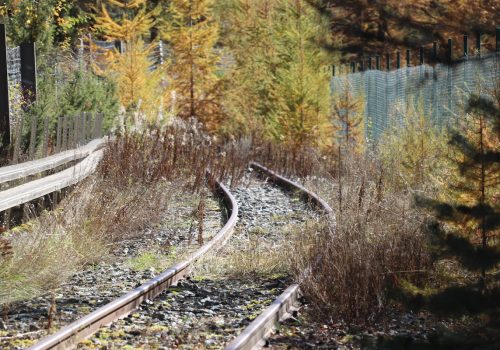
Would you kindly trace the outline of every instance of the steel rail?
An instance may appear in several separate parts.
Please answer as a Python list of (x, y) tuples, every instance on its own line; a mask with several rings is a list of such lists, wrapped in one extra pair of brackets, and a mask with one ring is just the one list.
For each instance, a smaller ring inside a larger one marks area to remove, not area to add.
[(117, 320), (124, 317), (136, 309), (145, 300), (153, 299), (188, 273), (191, 265), (203, 255), (210, 250), (222, 246), (231, 235), (237, 221), (238, 211), (238, 207), (234, 198), (227, 188), (221, 182), (215, 181), (216, 191), (221, 197), (230, 215), (228, 220), (222, 229), (217, 233), (215, 237), (192, 254), (188, 259), (169, 268), (161, 274), (121, 297), (107, 304), (78, 320), (64, 327), (54, 334), (44, 338), (29, 349), (33, 350), (64, 349), (72, 348), (76, 347), (79, 341), (82, 340), (96, 332), (100, 327), (108, 325)]
[(57, 173), (8, 189), (4, 191), (0, 192), (0, 212), (43, 196), (75, 184), (81, 181), (94, 172), (104, 152), (100, 150), (89, 154), (83, 161), (69, 168)]
[(333, 215), (333, 211), (331, 207), (321, 198), (318, 195), (299, 184), (282, 176), (262, 165), (258, 163), (254, 162), (250, 162), (250, 167), (254, 169), (268, 177), (271, 181), (280, 186), (289, 190), (298, 192), (306, 202), (313, 204), (317, 209), (325, 214), (329, 215)]
[[(264, 344), (264, 340), (275, 327), (278, 322), (288, 316), (297, 303), (300, 292), (298, 284), (292, 284), (267, 308), (255, 319), (232, 341), (226, 346), (225, 350), (250, 350)], [(327, 203), (316, 194), (297, 183), (288, 179), (257, 163), (251, 161), (250, 166), (257, 171), (266, 176), (274, 183), (289, 190), (299, 192), (304, 200), (312, 204), (321, 212), (329, 217), (333, 217), (333, 210)]]
[(37, 160), (29, 161), (14, 165), (6, 166), (0, 168), (0, 184), (40, 173), (44, 171), (50, 170), (69, 162), (78, 160), (86, 157), (104, 144), (106, 140), (104, 137), (100, 139), (92, 140), (87, 145), (70, 150), (65, 151)]

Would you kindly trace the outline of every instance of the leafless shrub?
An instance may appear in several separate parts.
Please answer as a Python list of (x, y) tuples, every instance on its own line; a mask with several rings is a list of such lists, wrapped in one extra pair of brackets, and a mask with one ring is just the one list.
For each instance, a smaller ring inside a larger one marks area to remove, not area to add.
[(411, 197), (401, 193), (389, 193), (385, 191), (382, 171), (366, 159), (362, 160), (353, 158), (341, 168), (342, 176), (328, 181), (335, 181), (335, 185), (330, 186), (325, 197), (335, 209), (336, 221), (326, 221), (313, 228), (309, 228), (294, 243), (296, 254), (291, 255), (295, 277), (302, 283), (302, 288), (319, 313), (326, 317), (335, 316), (348, 321), (371, 322), (388, 306), (388, 294), (392, 288), (405, 279), (417, 280), (429, 266), (429, 260), (425, 247), (425, 239), (423, 219), (419, 213), (411, 207)]

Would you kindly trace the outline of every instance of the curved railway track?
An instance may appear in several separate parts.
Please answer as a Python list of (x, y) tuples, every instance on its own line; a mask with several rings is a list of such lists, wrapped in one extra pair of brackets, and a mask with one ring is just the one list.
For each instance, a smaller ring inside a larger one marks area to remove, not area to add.
[[(224, 226), (211, 240), (196, 251), (187, 259), (169, 268), (159, 275), (130, 292), (61, 329), (57, 332), (43, 339), (29, 349), (33, 350), (74, 348), (82, 340), (90, 336), (101, 328), (125, 317), (138, 308), (143, 302), (152, 303), (151, 300), (187, 275), (194, 262), (198, 260), (209, 251), (223, 245), (231, 235), (238, 219), (238, 205), (234, 197), (224, 185), (215, 181), (216, 188), (230, 215), (228, 220)], [(291, 312), (297, 300), (299, 293), (298, 285), (292, 285), (287, 289), (235, 339), (229, 344), (228, 349), (251, 349), (261, 343), (264, 338), (273, 328), (278, 321)], [(332, 209), (320, 198), (300, 185), (283, 177), (256, 163), (251, 163), (250, 167), (278, 186), (299, 195), (306, 202), (311, 205), (323, 215), (332, 215)]]
[[(237, 337), (224, 349), (229, 350), (245, 350), (252, 349), (260, 345), (265, 345), (265, 339), (276, 326), (276, 324), (290, 316), (296, 308), (300, 294), (299, 284), (292, 284), (267, 308)], [(313, 192), (308, 190), (301, 185), (284, 177), (257, 163), (253, 162), (249, 165), (263, 174), (275, 183), (290, 190), (299, 192), (304, 200), (313, 205), (324, 215), (329, 216), (333, 220), (333, 210), (326, 202)]]
[(225, 186), (216, 180), (215, 185), (216, 191), (220, 196), (229, 214), (229, 218), (224, 226), (211, 240), (196, 251), (187, 259), (169, 268), (158, 276), (148, 281), (132, 291), (94, 311), (86, 316), (64, 327), (57, 332), (43, 339), (29, 349), (39, 350), (46, 349), (65, 349), (75, 347), (79, 341), (89, 336), (95, 332), (101, 327), (109, 324), (125, 316), (137, 308), (143, 301), (154, 299), (156, 296), (169, 287), (176, 284), (180, 279), (188, 273), (192, 264), (206, 253), (212, 249), (223, 244), (231, 235), (233, 229), (237, 221), (238, 207), (234, 198)]

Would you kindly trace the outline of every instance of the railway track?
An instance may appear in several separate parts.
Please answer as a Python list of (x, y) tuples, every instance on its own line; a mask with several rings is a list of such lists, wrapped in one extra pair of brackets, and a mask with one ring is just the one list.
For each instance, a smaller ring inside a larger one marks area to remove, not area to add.
[[(316, 216), (314, 212), (308, 212), (306, 204), (292, 192), (288, 192), (264, 180), (258, 180), (254, 177), (248, 177), (247, 184), (232, 190), (240, 210), (240, 219), (233, 235), (226, 245), (210, 256), (195, 264), (190, 280), (182, 280), (176, 288), (167, 290), (151, 303), (144, 304), (136, 311), (127, 317), (99, 330), (94, 336), (78, 345), (82, 349), (142, 347), (158, 349), (187, 348), (185, 349), (221, 348), (236, 336), (276, 298), (286, 287), (290, 281), (285, 267), (273, 267), (276, 261), (267, 261), (267, 255), (277, 253), (283, 248), (282, 244), (290, 238), (307, 220)], [(269, 273), (261, 273), (263, 263)]]
[[(195, 263), (206, 254), (222, 246), (230, 237), (237, 221), (238, 205), (234, 197), (223, 184), (216, 182), (216, 187), (230, 215), (224, 227), (208, 242), (182, 262), (177, 264), (128, 293), (63, 328), (34, 345), (30, 349), (99, 348), (119, 348), (129, 345), (157, 344), (153, 348), (191, 347), (200, 348), (221, 348), (241, 333), (230, 345), (231, 349), (253, 348), (269, 333), (276, 322), (291, 310), (298, 295), (298, 286), (293, 285), (286, 289), (289, 283), (286, 273), (270, 278), (253, 278), (253, 283), (246, 279), (233, 279), (229, 286), (227, 282), (211, 278), (191, 278), (178, 282), (182, 277), (186, 277)], [(237, 189), (234, 196), (247, 205), (241, 215), (243, 228), (237, 231), (246, 240), (250, 231), (259, 231), (266, 220), (261, 217), (263, 212), (268, 220), (298, 227), (307, 220), (320, 214), (331, 214), (331, 210), (319, 197), (298, 185), (253, 162), (250, 166), (272, 184), (266, 183), (255, 186), (265, 189), (260, 199), (250, 197), (245, 189)], [(306, 203), (320, 210), (306, 214)], [(150, 330), (144, 332), (137, 329), (137, 323)], [(201, 336), (184, 336), (186, 330), (190, 334), (201, 334)], [(273, 185), (286, 189), (287, 195)], [(87, 341), (81, 341), (98, 332)], [(175, 289), (167, 289), (179, 283)], [(269, 241), (275, 239), (271, 233)], [(279, 213), (284, 208), (286, 213)], [(277, 225), (278, 230), (284, 228)]]

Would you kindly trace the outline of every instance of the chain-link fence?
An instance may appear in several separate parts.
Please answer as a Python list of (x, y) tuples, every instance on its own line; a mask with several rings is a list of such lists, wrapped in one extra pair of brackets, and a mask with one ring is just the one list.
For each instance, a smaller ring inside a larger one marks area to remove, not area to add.
[(16, 117), (19, 114), (22, 102), (21, 81), (21, 59), (20, 46), (11, 48), (7, 48), (7, 72), (8, 76), (9, 96), (9, 115), (11, 130), (15, 130), (18, 121)]
[(402, 68), (392, 71), (369, 70), (332, 78), (331, 85), (332, 94), (343, 94), (347, 88), (353, 98), (365, 101), (365, 131), (367, 140), (371, 143), (376, 143), (384, 131), (395, 122), (401, 121), (404, 114), (411, 108), (415, 108), (433, 121), (437, 126), (444, 126), (456, 121), (465, 102), (468, 94), (493, 87), (500, 77), (500, 53), (490, 53), (480, 57), (476, 56), (467, 58), (457, 63), (450, 65), (438, 64), (434, 66), (424, 65)]

